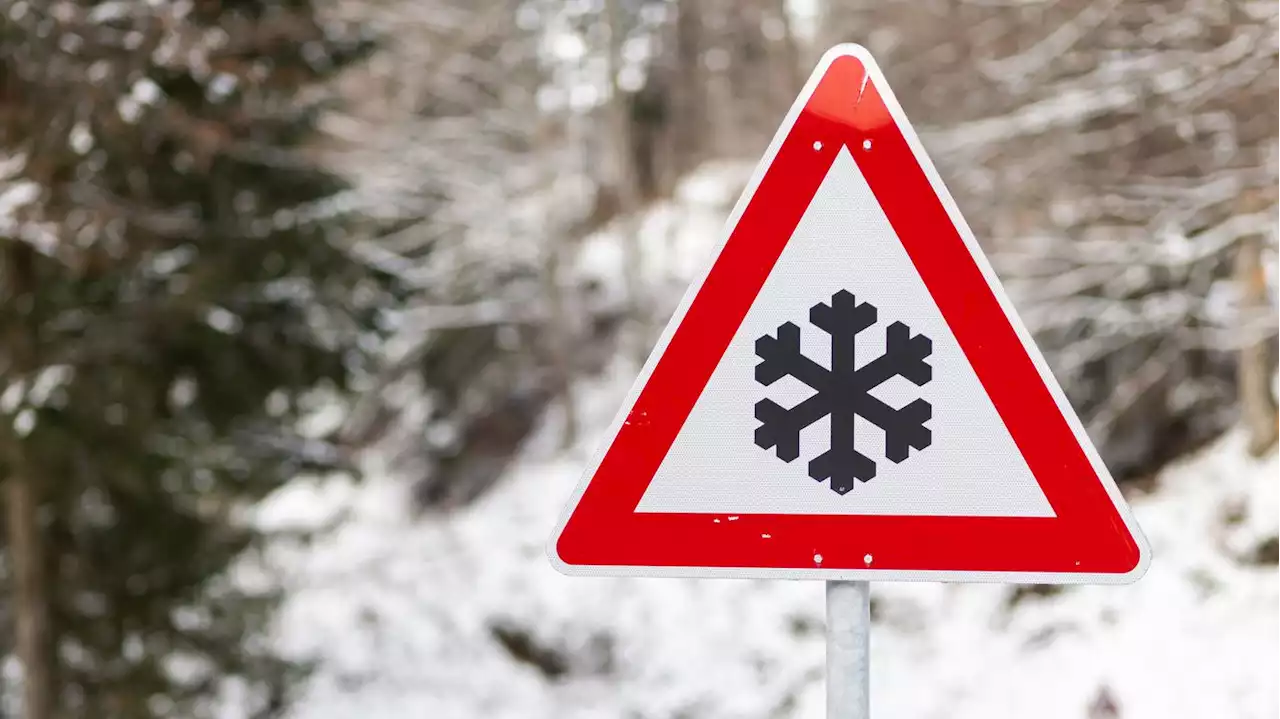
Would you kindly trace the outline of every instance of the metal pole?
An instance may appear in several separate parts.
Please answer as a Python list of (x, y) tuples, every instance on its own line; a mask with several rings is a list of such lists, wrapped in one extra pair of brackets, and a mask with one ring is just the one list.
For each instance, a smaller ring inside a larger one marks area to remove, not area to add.
[(870, 602), (869, 581), (827, 581), (826, 587), (827, 635), (827, 715), (829, 719), (869, 719), (869, 668)]

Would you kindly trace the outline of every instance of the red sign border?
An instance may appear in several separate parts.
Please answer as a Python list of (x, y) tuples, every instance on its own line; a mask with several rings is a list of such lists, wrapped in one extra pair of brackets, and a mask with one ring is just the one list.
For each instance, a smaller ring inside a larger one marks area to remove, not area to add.
[[(739, 204), (718, 254), (702, 281), (691, 287), (639, 378), (611, 439), (580, 486), (548, 549), (554, 565), (567, 574), (1085, 583), (1131, 582), (1143, 575), (1150, 559), (1146, 541), (1079, 421), (1025, 329), (875, 63), (864, 48), (846, 44), (827, 52), (787, 117)], [(840, 149), (847, 146), (1056, 514), (1052, 517), (959, 517), (943, 516), (644, 513), (634, 511)]]

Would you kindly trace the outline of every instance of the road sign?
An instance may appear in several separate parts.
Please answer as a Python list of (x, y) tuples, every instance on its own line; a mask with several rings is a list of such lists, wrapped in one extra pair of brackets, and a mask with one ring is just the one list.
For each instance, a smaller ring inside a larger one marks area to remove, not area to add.
[(580, 485), (548, 549), (557, 568), (569, 574), (844, 579), (1114, 583), (1137, 580), (1150, 560), (1146, 542), (1106, 468), (1040, 354), (873, 59), (860, 47), (847, 45), (828, 52), (792, 107), (732, 214), (713, 262), (686, 295), (643, 369), (605, 443)]

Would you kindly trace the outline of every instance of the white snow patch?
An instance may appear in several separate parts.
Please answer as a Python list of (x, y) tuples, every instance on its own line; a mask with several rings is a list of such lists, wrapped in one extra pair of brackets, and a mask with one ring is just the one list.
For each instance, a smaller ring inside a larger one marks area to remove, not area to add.
[(97, 5), (88, 13), (87, 20), (91, 23), (105, 23), (126, 18), (129, 14), (131, 9), (132, 3), (121, 0), (112, 0)]
[(94, 138), (88, 124), (81, 120), (74, 125), (69, 135), (69, 143), (72, 149), (78, 154), (83, 155), (88, 153), (94, 147)]
[(679, 183), (672, 199), (656, 203), (639, 217), (613, 223), (585, 239), (574, 269), (576, 276), (599, 281), (608, 297), (617, 297), (626, 290), (628, 253), (623, 245), (626, 237), (638, 237), (642, 262), (640, 278), (653, 295), (666, 303), (669, 310), (674, 308), (691, 279), (709, 260), (723, 236), (726, 219), (739, 192), (748, 181), (753, 165), (740, 161), (719, 161), (706, 164)]
[(0, 217), (6, 218), (22, 208), (36, 201), (41, 194), (39, 185), (32, 181), (25, 180), (8, 183), (6, 186), (0, 187)]
[(143, 77), (134, 82), (131, 88), (131, 97), (138, 102), (144, 105), (154, 105), (160, 99), (162, 92), (159, 86), (149, 78)]

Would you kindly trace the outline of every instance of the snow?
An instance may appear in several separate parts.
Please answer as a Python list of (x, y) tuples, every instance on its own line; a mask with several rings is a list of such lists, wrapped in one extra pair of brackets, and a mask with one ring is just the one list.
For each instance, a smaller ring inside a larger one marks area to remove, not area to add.
[(724, 223), (753, 169), (753, 164), (739, 161), (719, 161), (707, 164), (679, 184), (672, 200), (655, 203), (637, 220), (615, 222), (584, 240), (573, 271), (578, 280), (598, 280), (610, 298), (619, 299), (626, 288), (627, 254), (619, 238), (634, 233), (640, 238), (644, 248), (640, 278), (653, 295), (666, 302), (672, 311), (694, 276), (700, 271), (721, 238)]
[(120, 0), (111, 0), (97, 5), (88, 13), (87, 20), (91, 23), (106, 23), (127, 18), (131, 9), (131, 3)]
[(0, 192), (0, 216), (7, 218), (21, 208), (34, 202), (40, 195), (40, 188), (35, 182), (29, 181), (9, 182)]
[[(307, 545), (280, 542), (268, 556), (288, 590), (274, 639), (282, 651), (320, 662), (291, 719), (401, 718), (486, 719), (821, 717), (824, 713), (823, 587), (815, 582), (564, 577), (551, 569), (544, 544), (601, 436), (588, 431), (574, 447), (559, 450), (553, 416), (500, 484), (471, 507), (444, 516), (413, 517), (407, 487), (387, 477), (373, 461), (364, 482), (301, 477), (259, 506), (258, 522), (275, 529), (327, 527)], [(1249, 561), (1260, 543), (1277, 535), (1277, 457), (1249, 459), (1242, 434), (1234, 431), (1129, 495), (1155, 556), (1150, 570), (1137, 584), (1123, 587), (1076, 587), (1036, 594), (1001, 585), (881, 584), (873, 585), (872, 716), (1080, 719), (1098, 702), (1113, 701), (1124, 719), (1222, 716), (1273, 719), (1279, 711), (1280, 629), (1276, 609), (1280, 594), (1276, 565)], [(673, 202), (655, 207), (639, 224), (646, 249), (646, 280), (676, 288), (707, 260), (734, 194), (716, 191), (746, 178), (740, 167), (719, 167), (691, 180)], [(620, 358), (607, 374), (577, 392), (582, 427), (607, 428), (638, 369)], [(616, 280), (623, 255), (607, 231), (590, 241), (580, 270)]]
[[(351, 513), (337, 531), (291, 559), (295, 590), (281, 617), (281, 647), (324, 662), (292, 716), (298, 719), (422, 717), (697, 717), (822, 716), (823, 706), (822, 590), (816, 583), (563, 577), (548, 565), (542, 547), (592, 445), (589, 441), (565, 453), (531, 450), (505, 483), (475, 506), (453, 516), (415, 521), (404, 513), (403, 488), (377, 478), (360, 487), (335, 483), (294, 487), (275, 500), (293, 505), (290, 513), (333, 518), (344, 503)], [(1154, 545), (1155, 561), (1145, 579), (1129, 587), (1069, 588), (1054, 596), (1026, 598), (1008, 610), (1012, 588), (991, 585), (875, 584), (876, 622), (873, 633), (872, 707), (877, 716), (1080, 717), (1105, 687), (1128, 717), (1275, 717), (1277, 710), (1277, 579), (1274, 566), (1244, 566), (1238, 558), (1276, 530), (1276, 458), (1248, 461), (1239, 434), (1231, 434), (1200, 455), (1166, 471), (1152, 495), (1135, 499), (1135, 511)], [(547, 651), (562, 654), (560, 676), (550, 678), (512, 656), (494, 635), (502, 627), (519, 627)], [(591, 419), (606, 423), (630, 374), (621, 370), (595, 388), (588, 402)], [(1244, 515), (1233, 527), (1223, 519), (1227, 509)]]
[(26, 242), (44, 254), (52, 254), (57, 247), (58, 238), (50, 223), (32, 219), (39, 216), (39, 202), (42, 194), (40, 186), (31, 180), (22, 179), (21, 174), (27, 164), (27, 153), (0, 154), (0, 236), (11, 236)]

